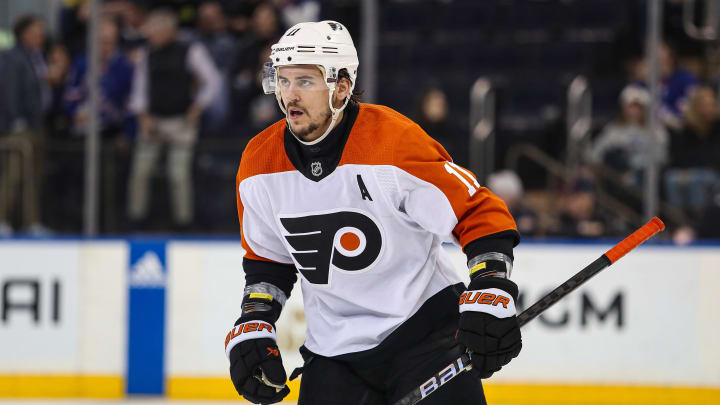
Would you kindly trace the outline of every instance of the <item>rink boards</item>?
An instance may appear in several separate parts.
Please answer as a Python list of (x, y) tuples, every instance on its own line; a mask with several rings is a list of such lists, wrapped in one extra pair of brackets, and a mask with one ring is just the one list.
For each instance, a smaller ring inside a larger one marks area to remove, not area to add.
[[(156, 395), (179, 399), (231, 399), (237, 397), (227, 377), (227, 363), (223, 348), (224, 337), (239, 314), (243, 287), (242, 250), (237, 240), (131, 240), (4, 240), (0, 246), (0, 397), (64, 397), (119, 398), (131, 394)], [(616, 404), (650, 404), (720, 403), (720, 246), (674, 247), (661, 244), (641, 247), (593, 279), (523, 329), (524, 348), (520, 356), (485, 384), (490, 403)], [(513, 278), (521, 288), (520, 306), (526, 307), (610, 248), (600, 244), (525, 243), (517, 248)], [(288, 371), (302, 363), (296, 349), (303, 343), (305, 323), (300, 288), (295, 288), (277, 326), (280, 347)], [(464, 254), (457, 248), (449, 245), (446, 249), (461, 274), (466, 274)]]

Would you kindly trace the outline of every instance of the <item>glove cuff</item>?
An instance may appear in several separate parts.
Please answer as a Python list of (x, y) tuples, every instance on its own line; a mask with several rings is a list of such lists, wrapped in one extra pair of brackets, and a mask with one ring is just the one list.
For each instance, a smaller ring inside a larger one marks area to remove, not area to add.
[(490, 288), (478, 290), (469, 290), (465, 292), (460, 296), (459, 305), (459, 312), (462, 313), (467, 311), (474, 312), (481, 312), (490, 314), (498, 318), (507, 318), (516, 315), (516, 310), (514, 298), (504, 290), (496, 288)]
[(254, 320), (241, 323), (238, 324), (230, 330), (226, 337), (225, 344), (225, 349), (226, 355), (229, 359), (232, 348), (236, 345), (244, 341), (254, 339), (268, 338), (276, 342), (276, 334), (275, 327), (271, 324), (267, 322), (259, 320)]
[(509, 279), (511, 274), (513, 265), (513, 261), (511, 257), (499, 252), (489, 252), (472, 257), (468, 262), (468, 267), (471, 279), (490, 276), (495, 277)]
[(277, 321), (280, 316), (283, 307), (288, 298), (283, 291), (274, 285), (266, 282), (260, 282), (245, 287), (242, 305), (242, 313), (236, 324), (249, 320), (261, 320), (273, 324)]

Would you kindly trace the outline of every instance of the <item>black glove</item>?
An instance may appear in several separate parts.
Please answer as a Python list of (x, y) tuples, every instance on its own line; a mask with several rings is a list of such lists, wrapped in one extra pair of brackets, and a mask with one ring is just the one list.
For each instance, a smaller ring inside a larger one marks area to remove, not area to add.
[(226, 338), (226, 353), (230, 361), (230, 375), (233, 383), (238, 393), (251, 402), (258, 404), (270, 404), (282, 401), (284, 397), (288, 395), (290, 391), (286, 384), (287, 377), (276, 341), (274, 324), (260, 320), (244, 320), (241, 317)]
[(473, 368), (480, 372), (481, 378), (487, 379), (518, 355), (522, 347), (521, 333), (516, 315), (515, 302), (518, 296), (518, 288), (516, 284), (507, 278), (489, 277), (477, 277), (472, 280), (467, 291), (462, 294), (460, 300), (460, 320), (456, 340), (472, 352), (472, 362)]

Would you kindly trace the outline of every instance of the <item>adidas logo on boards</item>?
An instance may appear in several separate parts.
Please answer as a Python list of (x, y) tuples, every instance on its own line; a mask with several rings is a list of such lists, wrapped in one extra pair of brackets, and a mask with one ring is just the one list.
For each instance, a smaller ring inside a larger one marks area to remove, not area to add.
[(165, 286), (165, 276), (162, 264), (156, 253), (152, 251), (147, 251), (132, 267), (130, 272), (129, 281), (130, 286), (144, 288), (161, 288)]

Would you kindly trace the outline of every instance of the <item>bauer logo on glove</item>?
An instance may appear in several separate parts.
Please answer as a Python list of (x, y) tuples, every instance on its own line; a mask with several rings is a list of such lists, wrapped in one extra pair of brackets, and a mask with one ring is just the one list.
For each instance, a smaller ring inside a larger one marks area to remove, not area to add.
[(462, 313), (466, 311), (472, 311), (489, 313), (499, 318), (505, 318), (510, 317), (516, 314), (516, 310), (514, 301), (511, 295), (498, 288), (490, 288), (481, 290), (467, 291), (462, 294), (459, 301), (460, 306), (459, 311)]
[(266, 338), (270, 338), (276, 341), (276, 337), (274, 329), (272, 325), (266, 322), (260, 321), (249, 322), (241, 323), (232, 328), (230, 332), (226, 335), (225, 346), (226, 354), (229, 359), (229, 354), (234, 346), (243, 341), (251, 339)]

